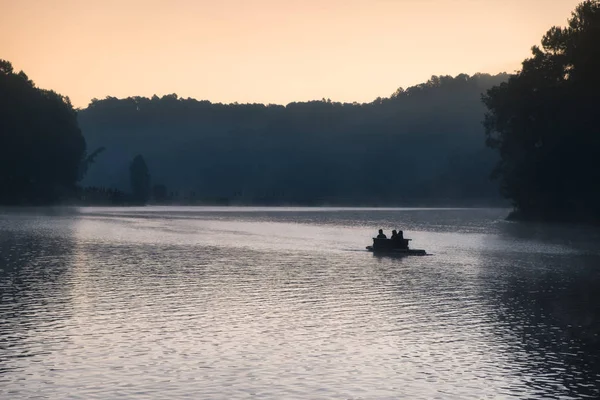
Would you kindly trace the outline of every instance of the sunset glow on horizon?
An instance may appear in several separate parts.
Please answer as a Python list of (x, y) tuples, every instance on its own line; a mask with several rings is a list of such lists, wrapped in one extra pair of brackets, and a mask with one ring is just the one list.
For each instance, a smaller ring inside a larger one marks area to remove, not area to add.
[(176, 92), (180, 96), (226, 103), (287, 103), (325, 98), (345, 102), (369, 102), (380, 96), (387, 97), (398, 88), (425, 82), (432, 75), (514, 72), (552, 25), (564, 26), (580, 0), (261, 0), (252, 1), (232, 0), (209, 1), (197, 0), (111, 0), (97, 1), (75, 0), (0, 0), (0, 26), (4, 27), (0, 40), (0, 58), (11, 62), (16, 70), (23, 70), (40, 88), (51, 89), (70, 97), (75, 107), (85, 107), (92, 98), (164, 95)]

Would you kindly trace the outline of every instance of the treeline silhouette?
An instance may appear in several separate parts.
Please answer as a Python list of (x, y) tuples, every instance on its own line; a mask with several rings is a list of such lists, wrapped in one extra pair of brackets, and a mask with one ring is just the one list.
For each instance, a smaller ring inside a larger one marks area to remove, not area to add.
[(91, 147), (104, 146), (106, 150), (88, 174), (84, 183), (127, 190), (130, 186), (129, 164), (136, 154), (143, 154), (154, 185), (164, 186), (163, 193), (189, 193), (187, 201), (250, 204), (341, 204), (406, 205), (415, 204), (448, 205), (496, 204), (501, 200), (496, 185), (489, 180), (489, 174), (498, 157), (485, 146), (481, 123), (484, 113), (481, 95), (488, 89), (508, 79), (508, 74), (435, 76), (425, 83), (405, 89), (400, 88), (388, 98), (379, 98), (370, 103), (339, 103), (328, 100), (294, 103), (285, 106), (256, 104), (218, 104), (170, 95), (150, 98), (141, 97), (94, 99), (88, 107), (79, 113), (79, 122)]
[(68, 98), (51, 91), (37, 88), (24, 72), (15, 72), (10, 62), (0, 59), (0, 204), (20, 205), (25, 204), (45, 204), (59, 201), (71, 197), (82, 174), (95, 156), (86, 157), (86, 143), (79, 127), (75, 111)]
[[(166, 96), (94, 99), (87, 108), (76, 113), (67, 97), (36, 87), (23, 71), (16, 73), (9, 61), (0, 60), (0, 204), (46, 204), (64, 201), (85, 204), (203, 203), (238, 204), (468, 205), (498, 204), (498, 187), (487, 178), (493, 167), (504, 195), (514, 203), (516, 218), (548, 220), (600, 222), (600, 169), (597, 164), (600, 142), (600, 0), (586, 0), (576, 8), (566, 28), (551, 27), (517, 74), (433, 76), (429, 81), (364, 104), (334, 102), (327, 100), (275, 105), (251, 104), (219, 104), (191, 99), (180, 99), (176, 94)], [(485, 126), (487, 148), (480, 131), (482, 118)], [(96, 149), (88, 156), (86, 142)]]
[(552, 27), (542, 38), (542, 47), (533, 46), (532, 57), (525, 60), (521, 71), (506, 82), (489, 90), (484, 98), (488, 111), (485, 120), (488, 144), (499, 151), (501, 158), (494, 172), (500, 181), (503, 194), (514, 202), (515, 209), (514, 218), (563, 221), (586, 221), (600, 223), (600, 168), (598, 161), (600, 148), (600, 0), (590, 0), (580, 4), (572, 14), (567, 27)]

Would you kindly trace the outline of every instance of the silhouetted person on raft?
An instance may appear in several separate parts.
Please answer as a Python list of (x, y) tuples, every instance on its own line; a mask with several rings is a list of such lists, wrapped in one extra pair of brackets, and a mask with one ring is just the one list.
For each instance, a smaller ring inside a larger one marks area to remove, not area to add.
[(382, 229), (379, 229), (379, 233), (377, 237), (379, 239), (387, 239), (387, 236), (384, 234)]
[(402, 230), (397, 231), (393, 229), (391, 238), (394, 242), (394, 247), (402, 249), (408, 249), (408, 241), (404, 239)]

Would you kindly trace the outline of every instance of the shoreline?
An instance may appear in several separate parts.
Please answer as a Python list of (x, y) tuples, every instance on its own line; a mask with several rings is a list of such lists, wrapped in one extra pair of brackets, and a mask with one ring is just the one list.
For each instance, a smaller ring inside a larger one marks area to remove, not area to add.
[(526, 223), (539, 223), (544, 224), (567, 225), (572, 225), (587, 226), (600, 227), (600, 220), (595, 220), (588, 217), (581, 216), (563, 215), (557, 216), (553, 218), (548, 218), (547, 216), (543, 216), (539, 214), (534, 214), (524, 213), (523, 211), (514, 209), (506, 216), (505, 220), (513, 222)]

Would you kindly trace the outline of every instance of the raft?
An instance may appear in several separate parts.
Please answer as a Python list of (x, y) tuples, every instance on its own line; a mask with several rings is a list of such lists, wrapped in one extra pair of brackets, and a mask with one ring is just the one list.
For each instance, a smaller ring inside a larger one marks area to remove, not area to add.
[(405, 239), (403, 238), (395, 239), (373, 238), (373, 245), (365, 247), (367, 250), (374, 253), (389, 254), (399, 255), (418, 256), (422, 256), (427, 255), (426, 251), (421, 249), (410, 249), (408, 244), (411, 239)]

